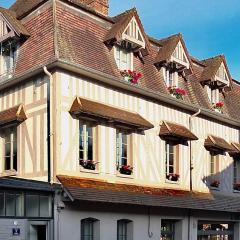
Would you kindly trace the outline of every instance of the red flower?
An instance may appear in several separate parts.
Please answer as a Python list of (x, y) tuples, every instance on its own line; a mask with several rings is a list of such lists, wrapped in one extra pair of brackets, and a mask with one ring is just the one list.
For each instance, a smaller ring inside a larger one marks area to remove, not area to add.
[(219, 102), (214, 105), (218, 108), (222, 108), (224, 105), (224, 103), (223, 102)]

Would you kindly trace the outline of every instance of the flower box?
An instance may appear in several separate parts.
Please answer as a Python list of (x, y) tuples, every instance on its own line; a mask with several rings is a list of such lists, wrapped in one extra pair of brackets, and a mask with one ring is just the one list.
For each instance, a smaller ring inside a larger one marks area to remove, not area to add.
[(142, 74), (140, 73), (135, 72), (137, 71), (125, 70), (120, 72), (121, 74), (121, 75), (125, 78), (123, 79), (133, 84), (138, 84), (139, 82), (139, 80), (142, 76)]
[(172, 96), (176, 97), (178, 99), (183, 99), (183, 95), (184, 96), (187, 94), (185, 90), (181, 88), (175, 86), (171, 86), (167, 88), (169, 89), (168, 90)]
[(222, 113), (223, 111), (224, 103), (222, 102), (217, 102), (219, 103), (215, 103), (213, 106), (213, 109), (217, 112)]
[(180, 175), (178, 174), (172, 173), (170, 173), (166, 175), (167, 180), (171, 181), (175, 181), (176, 183), (179, 179)]
[(210, 185), (211, 187), (218, 188), (220, 184), (220, 181), (216, 180), (215, 180), (211, 182)]
[(96, 170), (96, 163), (95, 163), (91, 160), (80, 160), (80, 165), (85, 169), (92, 170)]
[(122, 174), (127, 175), (131, 175), (133, 171), (133, 168), (131, 166), (127, 165), (124, 165), (120, 167), (119, 172)]
[(240, 183), (234, 183), (233, 185), (233, 189), (237, 191), (240, 191)]

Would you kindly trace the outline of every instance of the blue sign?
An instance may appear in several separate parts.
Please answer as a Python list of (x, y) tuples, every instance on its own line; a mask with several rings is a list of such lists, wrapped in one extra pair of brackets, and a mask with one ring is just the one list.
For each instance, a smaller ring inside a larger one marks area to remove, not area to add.
[(12, 235), (15, 236), (19, 236), (20, 234), (20, 228), (13, 228), (12, 231)]

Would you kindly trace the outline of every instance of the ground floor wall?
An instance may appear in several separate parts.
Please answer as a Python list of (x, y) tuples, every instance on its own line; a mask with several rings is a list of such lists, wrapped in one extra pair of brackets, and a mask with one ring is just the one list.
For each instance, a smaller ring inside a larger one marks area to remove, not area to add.
[(38, 219), (26, 219), (4, 218), (0, 218), (0, 239), (3, 240), (40, 240), (45, 239), (46, 236), (46, 240), (50, 240), (53, 239), (53, 225), (54, 227), (53, 220), (46, 219), (48, 220)]
[[(239, 232), (240, 228), (239, 223), (235, 215), (228, 213), (219, 213), (211, 211), (198, 211), (180, 210), (168, 208), (158, 208), (132, 207), (119, 205), (99, 204), (92, 204), (80, 202), (72, 203), (69, 202), (65, 204), (65, 208), (55, 212), (55, 219), (59, 219), (55, 221), (55, 239), (60, 240), (69, 239), (70, 235), (72, 240), (77, 240), (81, 239), (82, 231), (81, 221), (84, 219), (96, 219), (99, 223), (99, 235), (94, 237), (94, 239), (101, 240), (117, 240), (117, 224), (119, 220), (126, 220), (132, 222), (132, 237), (128, 240), (158, 240), (162, 239), (185, 240), (213, 239), (224, 240), (239, 240), (240, 238)], [(209, 224), (229, 224), (233, 226), (233, 235), (226, 238), (207, 238), (207, 236), (199, 237), (199, 222)], [(161, 238), (161, 230), (164, 230), (163, 224), (169, 221), (174, 221), (174, 238)]]

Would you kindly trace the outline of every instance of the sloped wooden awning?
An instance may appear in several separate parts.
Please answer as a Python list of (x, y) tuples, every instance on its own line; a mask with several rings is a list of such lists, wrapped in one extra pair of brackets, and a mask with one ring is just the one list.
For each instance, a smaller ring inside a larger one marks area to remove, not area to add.
[(233, 156), (234, 155), (240, 155), (240, 143), (234, 143), (236, 142), (231, 143), (232, 147), (233, 145), (234, 151), (231, 152)]
[(121, 109), (101, 103), (97, 102), (84, 98), (80, 97), (76, 97), (73, 103), (69, 112), (73, 115), (74, 115), (78, 117), (85, 116), (94, 119), (98, 120), (102, 120), (113, 123), (113, 124), (122, 125), (132, 128), (143, 130), (149, 129), (155, 127), (140, 115), (137, 113), (132, 112), (122, 109)]
[(161, 125), (160, 132), (159, 136), (163, 138), (169, 139), (170, 138), (178, 140), (186, 140), (184, 141), (193, 140), (198, 140), (198, 137), (195, 135), (188, 129), (185, 126), (174, 123), (163, 121)]
[(234, 147), (225, 140), (222, 138), (211, 135), (209, 135), (205, 141), (204, 146), (205, 146), (207, 150), (219, 151), (232, 152), (235, 150)]
[(0, 127), (2, 127), (6, 125), (17, 124), (22, 122), (26, 120), (27, 118), (23, 104), (19, 104), (21, 105), (18, 105), (9, 109), (3, 110), (5, 111), (0, 112)]

